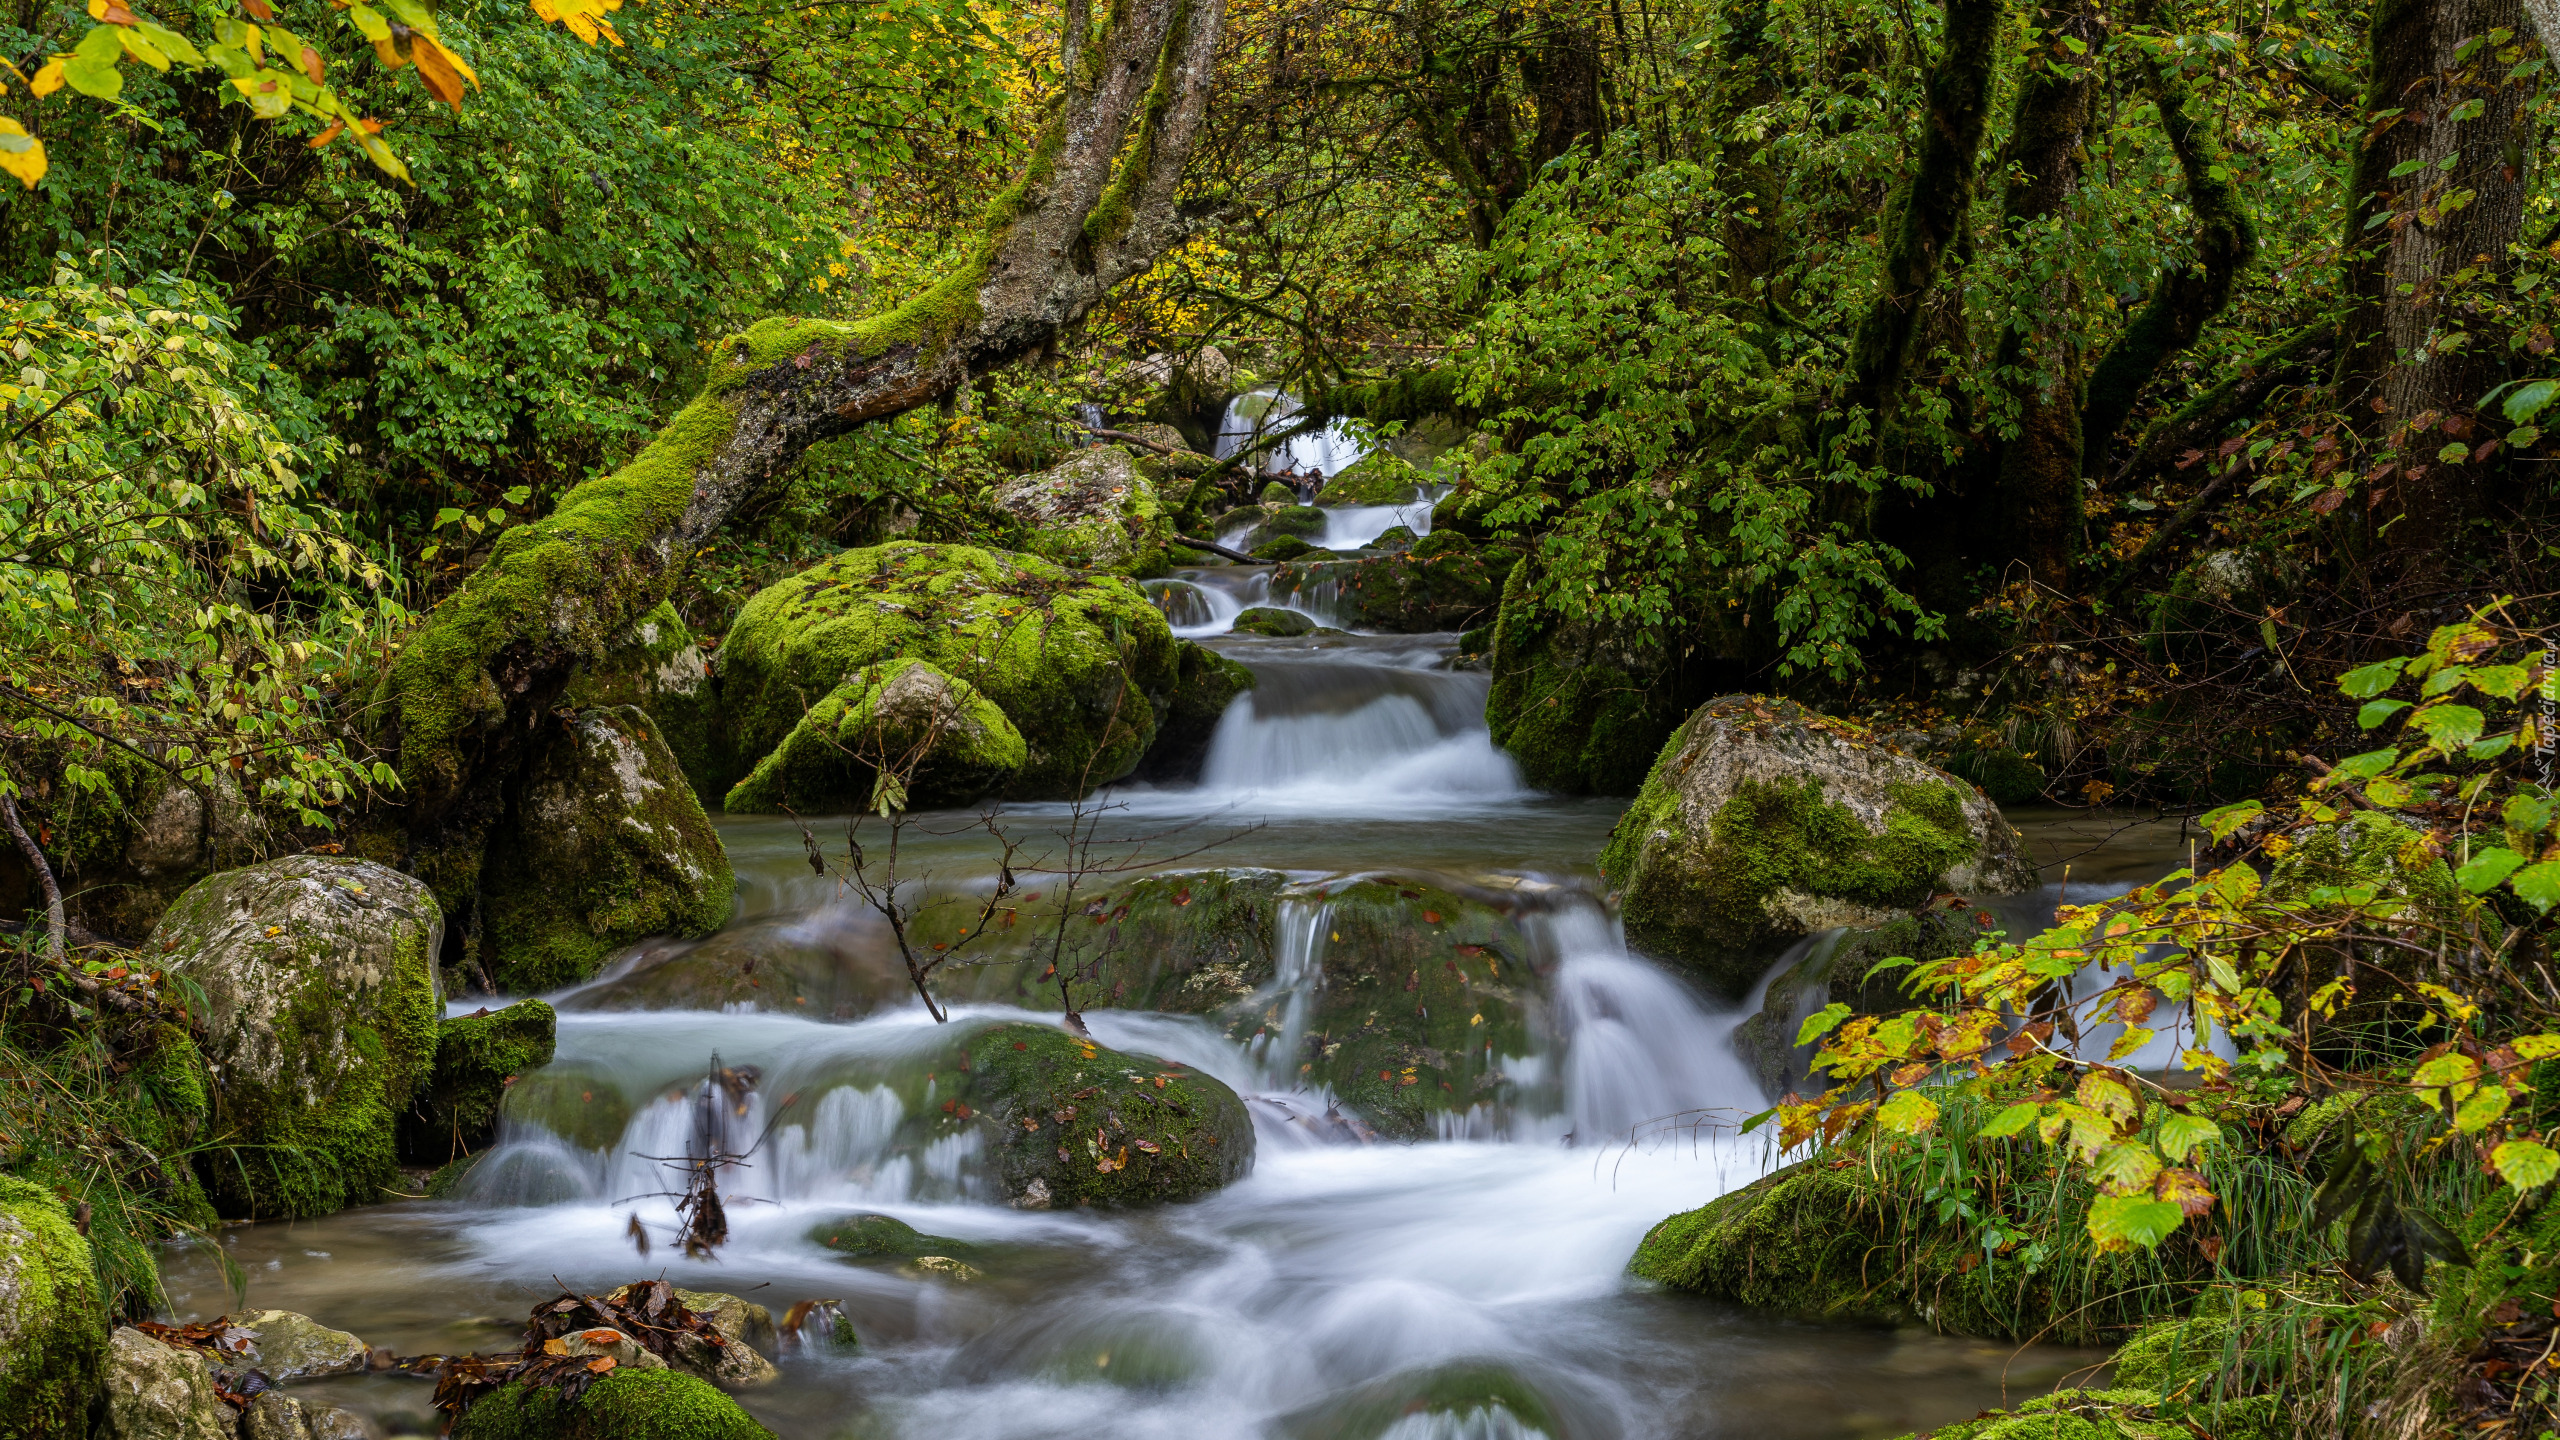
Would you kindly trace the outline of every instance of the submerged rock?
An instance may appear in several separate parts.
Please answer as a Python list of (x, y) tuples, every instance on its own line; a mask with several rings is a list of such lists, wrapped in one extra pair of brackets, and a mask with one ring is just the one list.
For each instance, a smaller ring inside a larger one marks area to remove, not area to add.
[[(218, 1395), (214, 1364), (202, 1351), (165, 1344), (132, 1327), (118, 1327), (110, 1339), (104, 1383), (106, 1434), (114, 1440), (238, 1440), (237, 1417)], [(18, 1412), (0, 1409), (0, 1434), (36, 1436), (80, 1435), (91, 1392), (83, 1390), (77, 1415), (56, 1428), (8, 1429)]]
[(857, 1259), (921, 1260), (928, 1258), (943, 1258), (965, 1263), (979, 1257), (980, 1248), (970, 1242), (921, 1233), (905, 1223), (885, 1215), (860, 1213), (817, 1224), (807, 1232), (809, 1239), (827, 1249)]
[(240, 1440), (372, 1440), (373, 1432), (360, 1417), (343, 1408), (270, 1390), (256, 1395), (243, 1410), (238, 1420)]
[(1330, 552), (1323, 551), (1298, 536), (1283, 534), (1261, 542), (1248, 552), (1256, 560), (1278, 563), (1283, 563), (1311, 556), (1328, 556)]
[(968, 683), (921, 659), (894, 659), (854, 671), (807, 711), (801, 722), (728, 793), (723, 808), (731, 813), (871, 809), (881, 772), (902, 778), (906, 805), (920, 809), (964, 805), (1000, 787), (1022, 769), (1027, 755), (1025, 740), (1004, 711)]
[(846, 552), (762, 590), (745, 605), (721, 648), (718, 664), (725, 709), (740, 755), (761, 759), (802, 724), (809, 705), (862, 668), (901, 657), (922, 660), (967, 683), (999, 708), (1025, 741), (1025, 761), (998, 791), (1012, 798), (1066, 798), (1084, 793), (1129, 774), (1156, 738), (1157, 710), (1178, 681), (1176, 641), (1162, 615), (1134, 583), (1115, 576), (1078, 576), (1040, 558), (968, 547), (899, 543)]
[(990, 504), (1022, 521), (1031, 535), (1031, 548), (1046, 558), (1069, 567), (1143, 578), (1164, 573), (1174, 528), (1149, 470), (1163, 472), (1162, 465), (1143, 465), (1122, 446), (1102, 445), (1077, 450), (1071, 458), (1048, 470), (1003, 481), (986, 493)]
[(2031, 889), (2035, 871), (1996, 807), (1970, 785), (1875, 742), (1865, 729), (1774, 698), (1733, 696), (1701, 706), (1672, 738), (1602, 853), (1602, 869), (1622, 891), (1628, 939), (1651, 952), (1686, 963), (1728, 996), (1746, 993), (1777, 949), (1805, 935), (1831, 926), (1874, 927), (1906, 916), (1935, 894), (1996, 895)]
[(1312, 505), (1286, 504), (1268, 514), (1262, 521), (1259, 533), (1262, 537), (1291, 536), (1310, 541), (1326, 533), (1330, 525), (1330, 519), (1323, 510)]
[(109, 1342), (89, 1245), (55, 1196), (31, 1182), (0, 1174), (0, 1440), (35, 1440), (39, 1437), (82, 1434), (108, 1358)]
[[(1369, 1382), (1292, 1418), (1286, 1432), (1297, 1440), (1399, 1440), (1408, 1435), (1463, 1436), (1470, 1440), (1531, 1440), (1531, 1436), (1570, 1437), (1582, 1432), (1559, 1419), (1552, 1404), (1512, 1366), (1492, 1361), (1460, 1361), (1394, 1373)], [(1431, 1417), (1420, 1425), (1408, 1417)]]
[(302, 854), (208, 877), (178, 899), (155, 932), (153, 945), (169, 973), (200, 986), (206, 998), (204, 1056), (213, 1076), (213, 1125), (241, 1148), (210, 1157), (199, 1173), (226, 1214), (306, 1218), (379, 1199), (398, 1182), (397, 1125), (435, 1063), (441, 997), (435, 960), (442, 936), (441, 913), (423, 883), (371, 862)]
[(1308, 635), (1317, 628), (1315, 620), (1295, 611), (1271, 607), (1253, 607), (1240, 611), (1231, 627), (1238, 633), (1284, 638)]
[(326, 1327), (306, 1316), (293, 1312), (273, 1309), (251, 1311), (232, 1316), (232, 1323), (255, 1333), (247, 1358), (250, 1364), (274, 1382), (282, 1383), (364, 1371), (368, 1365), (369, 1349), (356, 1335)]
[(1009, 1203), (1028, 1209), (1147, 1206), (1197, 1198), (1250, 1173), (1255, 1135), (1243, 1103), (1227, 1085), (1193, 1070), (1111, 1050), (1049, 1026), (1007, 1023), (982, 1031), (967, 1043), (965, 1067), (942, 1111), (951, 1129), (975, 1129), (986, 1146), (996, 1180)]
[(725, 852), (690, 784), (645, 712), (626, 706), (583, 711), (531, 759), (509, 823), (499, 829), (481, 873), (482, 954), (491, 977), (502, 990), (516, 993), (546, 991), (589, 978), (619, 949), (650, 934), (709, 935), (728, 918), (736, 886)]
[(436, 1056), (430, 1079), (403, 1124), (403, 1151), (414, 1163), (443, 1165), (459, 1154), (485, 1149), (492, 1142), (502, 1101), (512, 1083), (550, 1063), (556, 1048), (557, 1016), (550, 1004), (528, 999), (496, 1011), (444, 1019), (439, 1023)]
[(474, 1403), (453, 1426), (453, 1440), (772, 1440), (772, 1435), (712, 1384), (680, 1370), (635, 1366), (606, 1373), (575, 1400), (563, 1400), (558, 1392), (517, 1383), (505, 1386)]

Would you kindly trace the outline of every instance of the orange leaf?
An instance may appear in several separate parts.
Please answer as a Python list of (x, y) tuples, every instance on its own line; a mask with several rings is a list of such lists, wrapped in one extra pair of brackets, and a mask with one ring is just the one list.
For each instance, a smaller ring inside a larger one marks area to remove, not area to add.
[(582, 1333), (582, 1338), (591, 1344), (606, 1345), (618, 1343), (625, 1338), (620, 1332), (612, 1329), (592, 1329)]
[(316, 50), (306, 44), (301, 50), (300, 63), (305, 73), (316, 86), (324, 82), (325, 66), (322, 58)]
[(450, 105), (459, 115), (464, 91), (462, 79), (451, 62), (451, 57), (434, 39), (421, 33), (412, 33), (410, 54), (420, 73), (421, 78), (435, 98)]
[(558, 1356), (566, 1354), (566, 1343), (564, 1339), (557, 1337), (553, 1337), (544, 1342), (543, 1349), (546, 1354)]
[(610, 1356), (599, 1356), (589, 1361), (585, 1367), (588, 1371), (599, 1374), (607, 1373), (616, 1368), (617, 1362), (615, 1358)]
[(307, 142), (309, 148), (317, 149), (327, 145), (345, 130), (344, 120), (333, 121), (323, 132)]
[(275, 12), (266, 0), (243, 0), (243, 8), (253, 18), (262, 22), (272, 22), (276, 17)]

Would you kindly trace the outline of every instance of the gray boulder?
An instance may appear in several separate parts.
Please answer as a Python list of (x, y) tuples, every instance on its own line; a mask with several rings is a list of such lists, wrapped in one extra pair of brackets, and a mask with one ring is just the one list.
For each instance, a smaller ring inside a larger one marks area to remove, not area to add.
[(210, 876), (183, 894), (154, 931), (152, 947), (169, 973), (200, 986), (207, 1000), (203, 1054), (213, 1078), (215, 1131), (231, 1134), (240, 1150), (202, 1167), (202, 1178), (218, 1207), (233, 1215), (308, 1217), (379, 1199), (399, 1181), (395, 1127), (434, 1062), (441, 997), (436, 960), (444, 932), (440, 911), (424, 883), (368, 861), (302, 854)]
[(213, 1361), (200, 1351), (168, 1345), (130, 1327), (118, 1327), (110, 1338), (106, 1383), (106, 1435), (115, 1440), (238, 1440), (237, 1418), (217, 1394)]
[(248, 1359), (250, 1364), (278, 1384), (363, 1371), (368, 1365), (369, 1348), (356, 1335), (326, 1327), (306, 1316), (285, 1310), (256, 1310), (231, 1317), (232, 1323), (255, 1333)]

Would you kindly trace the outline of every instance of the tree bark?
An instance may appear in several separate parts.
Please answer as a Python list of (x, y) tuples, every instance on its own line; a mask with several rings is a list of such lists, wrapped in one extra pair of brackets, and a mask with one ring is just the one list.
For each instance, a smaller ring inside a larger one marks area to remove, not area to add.
[[(2038, 293), (2033, 313), (2004, 334), (1997, 361), (1999, 373), (2032, 370), (2016, 387), (2019, 432), (2001, 446), (1995, 481), (2007, 556), (2025, 561), (2034, 581), (2057, 589), (2067, 584), (2082, 510), (2081, 352), (2076, 338), (2078, 287), (2070, 266), (2059, 266)], [(2005, 223), (2020, 239), (2029, 239), (2066, 211), (2078, 188), (2093, 107), (2095, 60), (2103, 29), (2085, 4), (2067, 3), (2038, 10), (2038, 22), (2050, 42), (2030, 54), (2015, 104), (2010, 157), (2017, 172), (2004, 199)], [(2065, 40), (2083, 47), (2074, 54)]]
[(626, 466), (571, 489), (547, 518), (509, 532), (479, 569), (404, 646), (376, 700), (393, 731), (411, 841), (444, 851), (418, 867), (446, 895), (477, 873), (477, 834), (492, 813), (487, 797), (578, 662), (602, 654), (635, 619), (670, 595), (694, 553), (740, 505), (768, 491), (809, 444), (940, 399), (976, 376), (1048, 347), (1120, 281), (1143, 271), (1202, 223), (1175, 201), (1182, 170), (1203, 124), (1223, 17), (1223, 0), (1122, 0), (1097, 21), (1087, 0), (1068, 0), (1061, 30), (1064, 85), (1017, 180), (992, 203), (976, 253), (960, 270), (888, 313), (859, 323), (775, 317), (722, 342), (701, 395)]

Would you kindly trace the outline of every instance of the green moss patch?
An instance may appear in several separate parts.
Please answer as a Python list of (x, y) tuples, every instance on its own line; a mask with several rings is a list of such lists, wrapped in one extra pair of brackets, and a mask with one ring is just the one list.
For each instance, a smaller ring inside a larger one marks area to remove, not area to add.
[(557, 1391), (512, 1383), (482, 1398), (464, 1413), (453, 1429), (454, 1440), (771, 1440), (771, 1432), (748, 1416), (734, 1401), (707, 1382), (673, 1369), (621, 1369), (595, 1382), (576, 1400), (564, 1400)]
[(444, 1019), (439, 1026), (436, 1056), (431, 1076), (403, 1125), (402, 1138), (405, 1157), (414, 1163), (442, 1165), (492, 1144), (502, 1101), (510, 1086), (550, 1063), (555, 1052), (557, 1020), (551, 1005), (539, 1000), (525, 1000), (500, 1010)]
[(989, 1028), (971, 1039), (940, 1115), (954, 1125), (980, 1127), (1005, 1195), (1034, 1209), (1143, 1206), (1197, 1198), (1249, 1173), (1255, 1137), (1242, 1101), (1222, 1083), (1184, 1067), (1109, 1050), (1047, 1025), (1011, 1024)]
[(806, 713), (799, 724), (726, 797), (723, 808), (732, 813), (866, 809), (873, 804), (875, 782), (883, 772), (902, 779), (906, 805), (917, 809), (967, 805), (1009, 783), (1028, 758), (1025, 740), (1003, 711), (968, 682), (919, 659), (896, 659), (856, 670)]
[(0, 1440), (40, 1440), (86, 1434), (90, 1412), (102, 1385), (107, 1341), (106, 1312), (93, 1270), (90, 1248), (53, 1194), (23, 1179), (0, 1174)]

